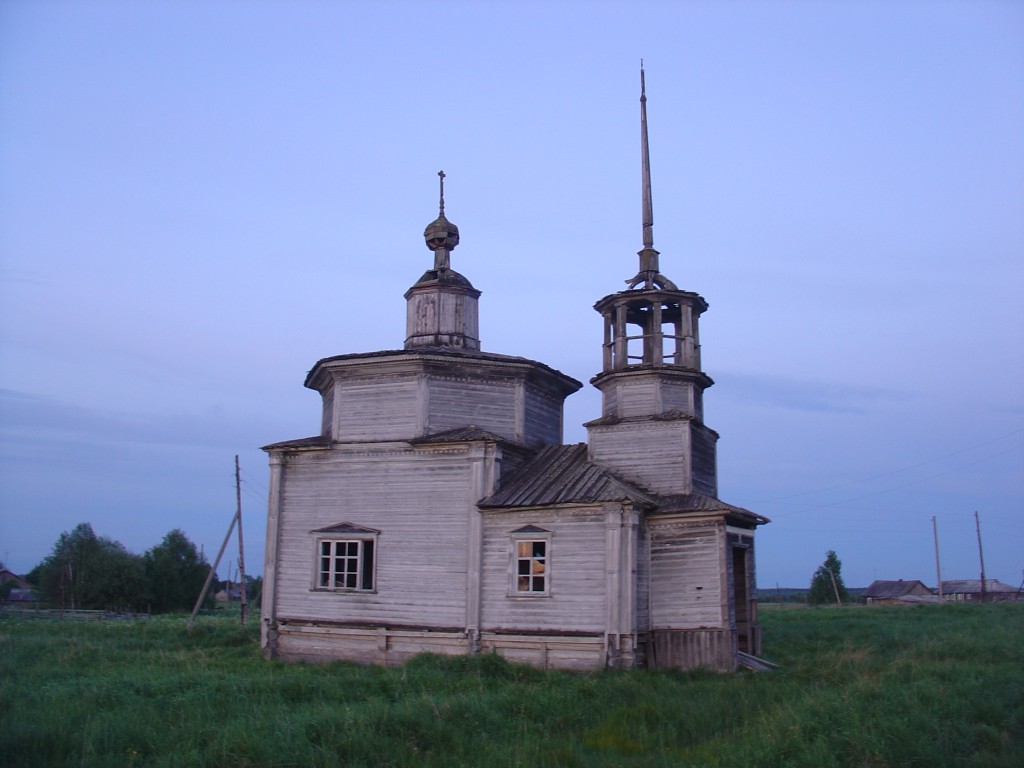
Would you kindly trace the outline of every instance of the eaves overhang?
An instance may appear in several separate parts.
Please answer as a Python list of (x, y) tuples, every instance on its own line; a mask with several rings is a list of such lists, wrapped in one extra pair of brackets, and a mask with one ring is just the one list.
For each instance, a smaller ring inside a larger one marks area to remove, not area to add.
[(307, 374), (304, 384), (307, 388), (323, 391), (328, 375), (363, 372), (372, 367), (375, 373), (389, 369), (398, 370), (405, 366), (421, 367), (433, 364), (440, 364), (453, 367), (478, 365), (493, 372), (505, 371), (509, 374), (554, 390), (564, 398), (582, 388), (581, 382), (543, 363), (521, 357), (437, 347), (423, 347), (406, 350), (389, 350), (365, 353), (352, 353), (333, 356), (319, 360)]

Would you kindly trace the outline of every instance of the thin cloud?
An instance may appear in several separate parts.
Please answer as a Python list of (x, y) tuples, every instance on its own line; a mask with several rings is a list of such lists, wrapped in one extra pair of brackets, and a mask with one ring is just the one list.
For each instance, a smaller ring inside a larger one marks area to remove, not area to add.
[(900, 390), (810, 379), (801, 379), (753, 374), (738, 374), (726, 372), (716, 376), (717, 384), (715, 395), (730, 399), (767, 407), (809, 412), (824, 412), (858, 414), (876, 410), (879, 404), (903, 402), (911, 398), (911, 393)]

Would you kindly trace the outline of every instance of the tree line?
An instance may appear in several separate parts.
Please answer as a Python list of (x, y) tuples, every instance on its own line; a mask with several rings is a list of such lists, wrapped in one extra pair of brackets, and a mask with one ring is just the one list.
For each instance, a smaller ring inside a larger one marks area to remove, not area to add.
[[(25, 577), (37, 587), (41, 601), (70, 609), (91, 609), (161, 613), (192, 610), (211, 568), (205, 557), (181, 529), (173, 529), (164, 536), (161, 542), (141, 555), (133, 554), (119, 542), (96, 534), (89, 523), (81, 523), (70, 531), (61, 533), (48, 556)], [(212, 604), (212, 596), (208, 594), (207, 603)], [(256, 580), (250, 580), (250, 590)]]

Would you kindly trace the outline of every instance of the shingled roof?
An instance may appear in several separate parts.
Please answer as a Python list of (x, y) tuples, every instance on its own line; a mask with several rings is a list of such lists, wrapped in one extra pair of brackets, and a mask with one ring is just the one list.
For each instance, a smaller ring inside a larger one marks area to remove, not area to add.
[(436, 433), (411, 440), (412, 444), (423, 444), (461, 442), (487, 441), (505, 443), (513, 443), (508, 439), (473, 425), (469, 425)]
[(629, 501), (650, 506), (658, 504), (655, 497), (618, 478), (587, 460), (587, 445), (582, 443), (560, 446), (546, 446), (509, 478), (496, 493), (478, 503), (481, 508), (544, 506), (557, 504), (614, 501)]
[(876, 580), (864, 590), (861, 597), (877, 599), (893, 599), (910, 594), (918, 585), (929, 592), (933, 591), (918, 580)]
[(312, 450), (329, 448), (333, 442), (329, 435), (318, 435), (311, 437), (303, 438), (273, 443), (264, 446), (260, 449), (266, 451), (285, 450)]
[(768, 522), (768, 518), (712, 497), (696, 493), (662, 496), (647, 491), (590, 462), (586, 443), (559, 446), (546, 446), (503, 483), (498, 491), (477, 503), (480, 508), (489, 509), (546, 506), (559, 504), (628, 501), (656, 510), (660, 513), (727, 513), (730, 519), (747, 524), (759, 525)]

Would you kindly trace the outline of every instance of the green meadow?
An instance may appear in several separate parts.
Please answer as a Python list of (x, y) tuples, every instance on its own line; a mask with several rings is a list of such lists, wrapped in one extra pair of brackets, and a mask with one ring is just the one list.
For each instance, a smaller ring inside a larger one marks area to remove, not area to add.
[(202, 617), (189, 633), (183, 617), (157, 617), (141, 621), (76, 622), (2, 616), (0, 628), (0, 766), (208, 766), (212, 768), (271, 766), (765, 766), (822, 768), (826, 766), (1024, 766), (1024, 605), (948, 606), (900, 608), (762, 609), (766, 656), (782, 666), (772, 673), (606, 671), (590, 674), (534, 670), (491, 656), (468, 658), (419, 657), (400, 668), (367, 668), (345, 663), (322, 665), (271, 663), (261, 659), (254, 629), (244, 630), (228, 617)]

